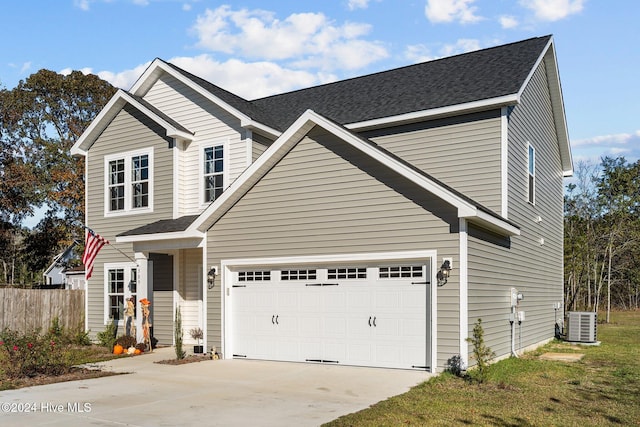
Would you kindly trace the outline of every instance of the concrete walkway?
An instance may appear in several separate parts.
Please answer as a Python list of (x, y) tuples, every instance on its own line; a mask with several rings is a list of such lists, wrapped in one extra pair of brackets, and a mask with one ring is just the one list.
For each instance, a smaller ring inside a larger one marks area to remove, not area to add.
[(130, 374), (80, 381), (61, 383), (0, 392), (0, 426), (77, 426), (81, 425), (106, 426), (316, 426), (339, 417), (365, 408), (379, 401), (401, 393), (429, 378), (431, 374), (413, 371), (293, 363), (239, 360), (206, 361), (176, 366), (152, 363), (157, 360), (175, 358), (172, 348), (164, 348), (142, 356), (118, 359), (100, 364), (101, 368)]

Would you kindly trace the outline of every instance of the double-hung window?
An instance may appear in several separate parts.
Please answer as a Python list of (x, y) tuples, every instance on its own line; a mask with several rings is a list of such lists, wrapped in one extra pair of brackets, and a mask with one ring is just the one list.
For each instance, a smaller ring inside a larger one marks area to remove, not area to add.
[(153, 148), (148, 150), (118, 154), (105, 157), (105, 215), (125, 213), (148, 212), (152, 210), (152, 182)]
[(529, 142), (528, 147), (528, 171), (527, 175), (528, 179), (528, 200), (530, 204), (535, 204), (535, 171), (536, 167), (535, 162), (536, 162), (535, 155), (535, 149)]
[(136, 266), (132, 263), (114, 264), (116, 263), (108, 263), (104, 265), (105, 277), (105, 322), (112, 320), (123, 321), (128, 298), (133, 298), (134, 304), (134, 314), (137, 303), (137, 293), (138, 271)]
[(211, 202), (218, 198), (222, 193), (224, 188), (224, 145), (217, 145), (213, 146), (208, 146), (203, 148), (203, 183), (204, 197), (203, 199), (205, 203)]

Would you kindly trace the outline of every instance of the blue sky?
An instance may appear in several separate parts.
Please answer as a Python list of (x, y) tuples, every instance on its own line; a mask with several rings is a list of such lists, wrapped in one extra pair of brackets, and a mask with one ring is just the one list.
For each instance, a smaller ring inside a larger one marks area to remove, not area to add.
[(640, 1), (554, 0), (432, 0), (238, 1), (226, 3), (190, 0), (24, 0), (3, 2), (3, 36), (0, 42), (0, 86), (10, 88), (41, 68), (62, 72), (76, 69), (94, 73), (127, 90), (155, 56), (170, 61), (248, 99), (401, 66), (413, 63), (547, 34), (554, 34), (574, 161), (597, 160), (602, 156), (624, 155), (630, 160), (640, 159), (640, 63), (640, 24)]

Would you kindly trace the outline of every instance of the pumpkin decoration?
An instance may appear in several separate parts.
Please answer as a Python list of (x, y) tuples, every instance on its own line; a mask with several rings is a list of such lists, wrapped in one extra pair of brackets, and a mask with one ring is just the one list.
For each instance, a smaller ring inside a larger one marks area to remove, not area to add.
[(126, 352), (129, 355), (133, 355), (135, 351), (135, 347), (132, 346), (128, 348)]
[(116, 344), (113, 349), (113, 354), (117, 355), (121, 355), (122, 354), (124, 350), (123, 346)]
[(143, 352), (141, 350), (136, 348), (134, 351), (134, 355), (139, 355)]

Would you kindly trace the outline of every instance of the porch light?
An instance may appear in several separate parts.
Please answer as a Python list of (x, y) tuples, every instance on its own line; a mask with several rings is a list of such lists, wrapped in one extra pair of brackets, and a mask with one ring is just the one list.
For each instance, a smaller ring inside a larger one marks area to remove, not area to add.
[(216, 274), (216, 269), (217, 268), (213, 267), (207, 272), (207, 277), (208, 289), (212, 289), (214, 286)]
[(439, 271), (437, 273), (437, 286), (439, 287), (444, 286), (447, 282), (450, 275), (450, 273), (452, 269), (450, 261), (451, 260), (445, 259), (441, 266)]

